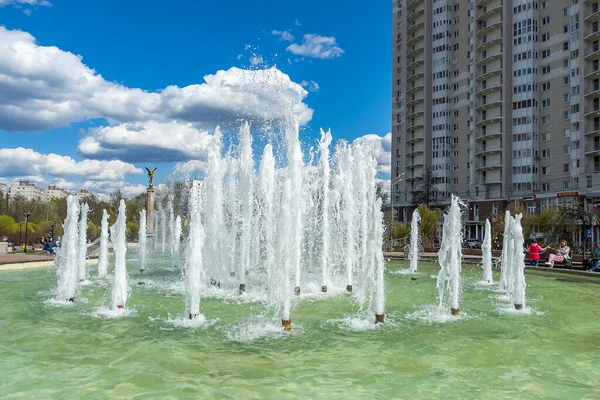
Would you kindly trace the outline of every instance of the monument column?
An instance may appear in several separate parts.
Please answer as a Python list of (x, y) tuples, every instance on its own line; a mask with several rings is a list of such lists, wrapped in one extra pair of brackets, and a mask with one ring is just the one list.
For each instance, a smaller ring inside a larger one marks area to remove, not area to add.
[(153, 182), (153, 177), (155, 172), (157, 168), (151, 170), (146, 167), (148, 173), (149, 183), (147, 190), (146, 217), (146, 234), (150, 242), (150, 246), (154, 248), (155, 232), (155, 204)]

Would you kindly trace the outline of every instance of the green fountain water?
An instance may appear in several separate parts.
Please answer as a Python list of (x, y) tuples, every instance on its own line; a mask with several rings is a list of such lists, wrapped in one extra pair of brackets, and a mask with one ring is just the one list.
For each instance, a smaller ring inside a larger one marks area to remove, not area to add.
[[(599, 299), (600, 280), (556, 274), (527, 273), (528, 314), (512, 311), (510, 302), (499, 299), (493, 287), (479, 286), (480, 268), (464, 266), (461, 317), (443, 323), (437, 314), (435, 276), (440, 267), (432, 263), (420, 263), (417, 281), (395, 271), (409, 268), (408, 263), (388, 262), (386, 276), (386, 324), (374, 325), (371, 316), (359, 317), (350, 295), (330, 293), (300, 300), (293, 309), (294, 327), (291, 334), (281, 331), (281, 321), (268, 319), (260, 302), (210, 298), (203, 298), (200, 310), (208, 320), (198, 328), (185, 327), (168, 320), (184, 310), (180, 273), (166, 269), (156, 272), (157, 266), (149, 262), (145, 286), (135, 286), (127, 304), (132, 313), (116, 319), (98, 316), (98, 306), (110, 306), (110, 290), (105, 280), (84, 287), (73, 306), (49, 304), (56, 284), (54, 268), (0, 272), (0, 398), (328, 398), (476, 398), (563, 399), (600, 397), (600, 308), (588, 305)], [(128, 265), (131, 284), (141, 279), (136, 262)]]

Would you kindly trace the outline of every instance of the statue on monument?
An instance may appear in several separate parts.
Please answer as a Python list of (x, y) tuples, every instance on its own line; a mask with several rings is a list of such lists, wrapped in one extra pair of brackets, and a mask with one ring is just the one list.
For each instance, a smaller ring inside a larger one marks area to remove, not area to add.
[(154, 169), (150, 170), (149, 168), (145, 167), (146, 171), (147, 169), (149, 180), (149, 186), (147, 187), (152, 188), (153, 186), (153, 182), (152, 184), (154, 174), (157, 169), (156, 166)]

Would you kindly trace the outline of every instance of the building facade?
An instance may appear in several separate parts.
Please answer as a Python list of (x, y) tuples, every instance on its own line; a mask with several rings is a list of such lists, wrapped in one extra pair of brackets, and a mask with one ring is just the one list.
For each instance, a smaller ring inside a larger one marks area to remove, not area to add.
[(451, 192), (468, 202), (467, 233), (469, 237), (481, 237), (482, 221), (491, 214), (501, 213), (510, 200), (522, 200), (530, 212), (569, 202), (574, 198), (593, 202), (600, 193), (600, 1), (564, 0), (529, 1), (523, 0), (397, 0), (393, 8), (392, 178), (391, 198), (397, 219), (407, 221), (414, 206), (412, 198), (424, 173), (431, 170), (433, 198), (438, 205), (448, 204)]
[(54, 199), (66, 198), (69, 194), (68, 192), (61, 188), (59, 188), (53, 185), (50, 185), (45, 191), (46, 202), (51, 200)]
[(45, 191), (34, 184), (28, 182), (23, 180), (16, 184), (11, 184), (9, 193), (11, 197), (21, 196), (27, 200), (37, 201), (41, 202), (46, 201)]

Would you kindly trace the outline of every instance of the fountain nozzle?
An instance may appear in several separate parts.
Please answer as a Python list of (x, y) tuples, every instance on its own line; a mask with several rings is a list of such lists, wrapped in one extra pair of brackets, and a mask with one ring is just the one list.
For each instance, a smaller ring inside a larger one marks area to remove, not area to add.
[(190, 320), (193, 320), (197, 318), (198, 314), (194, 314), (190, 313), (189, 314), (188, 316)]
[(295, 295), (298, 296), (300, 295), (301, 291), (300, 287), (298, 286), (299, 287), (295, 287), (294, 290)]
[(291, 319), (285, 320), (282, 319), (282, 322), (283, 330), (288, 331), (292, 330), (291, 329)]
[(375, 324), (380, 323), (384, 323), (384, 314), (376, 314)]
[(69, 298), (68, 297), (67, 302), (74, 302), (75, 298), (73, 297)]
[(122, 305), (117, 305), (117, 309), (122, 309), (125, 307)]
[(321, 287), (321, 291), (324, 293), (327, 293), (327, 286), (325, 285)]
[(457, 308), (451, 308), (451, 315), (457, 317), (459, 316), (459, 310), (461, 309)]
[(522, 310), (523, 306), (522, 304), (514, 304), (515, 309), (518, 310)]
[(246, 285), (244, 284), (240, 284), (239, 287), (239, 293), (240, 295), (244, 293), (246, 288)]
[(146, 270), (143, 268), (142, 268), (140, 269), (140, 273), (142, 273)]
[(351, 285), (347, 285), (346, 290), (348, 293), (352, 293), (353, 289), (353, 286)]

